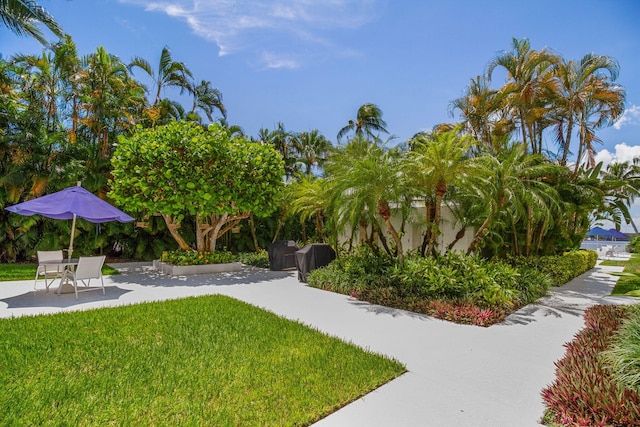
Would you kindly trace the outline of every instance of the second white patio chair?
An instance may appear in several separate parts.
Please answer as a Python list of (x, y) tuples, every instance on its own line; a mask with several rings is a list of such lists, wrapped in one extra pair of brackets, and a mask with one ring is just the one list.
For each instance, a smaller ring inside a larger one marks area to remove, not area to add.
[[(91, 279), (100, 279), (102, 287), (103, 295), (105, 295), (104, 283), (102, 273), (102, 267), (106, 257), (104, 256), (94, 256), (92, 257), (80, 257), (75, 271), (68, 269), (63, 273), (61, 280), (61, 285), (68, 279), (72, 280), (75, 292), (76, 299), (78, 299), (78, 281), (82, 282), (83, 285), (88, 288), (90, 283)], [(95, 290), (100, 288), (91, 288), (90, 289), (86, 289), (83, 291)]]
[[(47, 291), (56, 278), (61, 277), (63, 272), (63, 265), (57, 264), (63, 260), (63, 250), (58, 250), (56, 251), (37, 251), (38, 264), (34, 284), (34, 289), (37, 289), (37, 284), (39, 276), (44, 276), (45, 288)], [(46, 264), (49, 260), (53, 264)], [(49, 282), (48, 279), (52, 279)]]

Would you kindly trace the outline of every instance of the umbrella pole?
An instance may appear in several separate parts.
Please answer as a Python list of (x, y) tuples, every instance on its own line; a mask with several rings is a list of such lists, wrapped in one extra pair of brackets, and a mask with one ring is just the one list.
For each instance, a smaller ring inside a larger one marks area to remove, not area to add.
[(71, 234), (70, 237), (70, 243), (68, 253), (68, 257), (69, 261), (72, 257), (73, 247), (74, 238), (76, 223), (76, 214), (73, 215)]

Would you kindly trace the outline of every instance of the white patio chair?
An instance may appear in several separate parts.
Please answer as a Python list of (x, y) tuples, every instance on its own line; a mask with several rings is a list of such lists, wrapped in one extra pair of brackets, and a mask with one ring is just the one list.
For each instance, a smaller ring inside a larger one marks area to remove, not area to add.
[[(71, 279), (73, 283), (76, 299), (78, 299), (78, 281), (82, 282), (85, 287), (89, 288), (91, 279), (100, 279), (102, 287), (103, 295), (105, 295), (104, 283), (102, 273), (102, 267), (106, 257), (104, 256), (96, 256), (92, 257), (80, 257), (75, 271), (68, 269), (63, 273), (61, 280), (61, 286), (67, 279)], [(94, 288), (92, 289), (86, 289), (83, 291), (95, 290), (100, 288)]]
[[(37, 289), (37, 284), (39, 276), (44, 276), (45, 286), (46, 291), (48, 292), (50, 286), (54, 281), (57, 278), (61, 277), (64, 269), (59, 263), (63, 260), (63, 250), (58, 250), (56, 251), (37, 251), (38, 265), (34, 282), (34, 289)], [(49, 261), (54, 262), (51, 264), (44, 264)], [(51, 282), (47, 280), (51, 278)]]

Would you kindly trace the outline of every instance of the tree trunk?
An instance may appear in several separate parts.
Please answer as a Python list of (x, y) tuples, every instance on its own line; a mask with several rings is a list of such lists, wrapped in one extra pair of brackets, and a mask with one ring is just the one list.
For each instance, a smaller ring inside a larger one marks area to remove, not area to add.
[(446, 251), (447, 252), (451, 251), (457, 242), (463, 238), (466, 232), (466, 226), (463, 226), (462, 229), (457, 232), (455, 237), (453, 241), (447, 246)]
[(572, 134), (573, 126), (573, 120), (569, 118), (567, 125), (567, 134), (564, 142), (563, 151), (563, 155), (560, 161), (560, 165), (565, 166), (567, 161), (568, 155), (570, 150), (570, 146)]
[(377, 205), (378, 214), (383, 218), (387, 230), (392, 237), (396, 245), (397, 255), (399, 263), (403, 264), (404, 257), (402, 244), (401, 239), (395, 228), (391, 222), (391, 210), (388, 203), (384, 200), (378, 200)]
[(252, 212), (249, 216), (249, 218), (250, 230), (254, 246), (255, 251), (257, 254), (260, 250), (256, 234), (256, 229), (255, 225), (254, 216)]
[(187, 251), (194, 251), (183, 238), (177, 230), (179, 228), (179, 224), (175, 224), (172, 218), (168, 215), (162, 214), (168, 229), (171, 235), (178, 244), (181, 249)]
[(272, 243), (276, 242), (279, 236), (279, 234), (284, 224), (284, 218), (286, 214), (286, 209), (282, 208), (282, 212), (279, 216), (277, 225), (272, 242)]

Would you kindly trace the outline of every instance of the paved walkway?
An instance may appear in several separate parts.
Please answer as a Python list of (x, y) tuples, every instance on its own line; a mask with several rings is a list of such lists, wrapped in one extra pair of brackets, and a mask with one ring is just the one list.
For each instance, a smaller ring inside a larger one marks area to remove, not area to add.
[(51, 292), (33, 291), (33, 281), (0, 283), (0, 317), (6, 317), (86, 309), (209, 294), (225, 294), (266, 309), (290, 319), (296, 320), (360, 346), (395, 358), (406, 365), (409, 372), (316, 423), (320, 427), (365, 426), (493, 426), (535, 426), (544, 411), (539, 391), (554, 380), (554, 362), (564, 354), (564, 343), (583, 327), (582, 312), (592, 304), (629, 303), (634, 299), (607, 297), (617, 278), (606, 273), (622, 269), (599, 266), (562, 287), (553, 289), (549, 295), (509, 316), (504, 323), (487, 328), (459, 325), (408, 312), (368, 304), (346, 296), (310, 288), (298, 282), (294, 272), (273, 272), (247, 267), (242, 272), (172, 278), (155, 273), (144, 264), (120, 265), (122, 274), (105, 278), (106, 297), (99, 292), (82, 293), (77, 302), (73, 294), (56, 295)]

